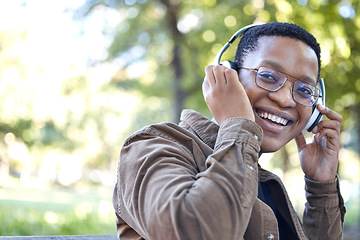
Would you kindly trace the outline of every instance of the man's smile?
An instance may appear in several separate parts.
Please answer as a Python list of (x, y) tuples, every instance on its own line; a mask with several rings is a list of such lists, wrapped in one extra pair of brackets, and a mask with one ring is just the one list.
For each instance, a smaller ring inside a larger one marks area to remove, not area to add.
[(260, 109), (258, 108), (254, 108), (255, 115), (256, 121), (262, 128), (264, 131), (270, 134), (275, 134), (273, 133), (279, 134), (283, 134), (284, 132), (292, 129), (292, 127), (288, 128), (294, 123), (294, 118), (289, 115), (289, 114), (277, 111), (276, 109), (272, 109), (271, 107), (265, 107)]
[(276, 115), (268, 112), (260, 111), (256, 111), (257, 115), (262, 118), (265, 119), (267, 119), (275, 123), (281, 124), (281, 125), (285, 126), (289, 121), (289, 120)]

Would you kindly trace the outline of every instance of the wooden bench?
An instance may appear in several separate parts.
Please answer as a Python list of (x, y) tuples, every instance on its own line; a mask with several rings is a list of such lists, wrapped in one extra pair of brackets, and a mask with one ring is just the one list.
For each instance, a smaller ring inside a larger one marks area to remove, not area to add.
[(0, 236), (0, 240), (6, 240), (4, 239), (11, 240), (118, 240), (117, 236), (115, 235), (70, 235), (68, 236)]

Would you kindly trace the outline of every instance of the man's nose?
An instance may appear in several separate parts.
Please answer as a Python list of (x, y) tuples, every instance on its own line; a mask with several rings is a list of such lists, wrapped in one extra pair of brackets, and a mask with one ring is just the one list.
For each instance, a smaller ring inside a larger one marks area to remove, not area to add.
[(295, 107), (296, 105), (296, 103), (294, 99), (293, 98), (292, 90), (293, 86), (293, 83), (288, 81), (280, 88), (280, 89), (275, 92), (269, 92), (269, 98), (279, 104), (279, 106), (286, 108), (287, 107)]

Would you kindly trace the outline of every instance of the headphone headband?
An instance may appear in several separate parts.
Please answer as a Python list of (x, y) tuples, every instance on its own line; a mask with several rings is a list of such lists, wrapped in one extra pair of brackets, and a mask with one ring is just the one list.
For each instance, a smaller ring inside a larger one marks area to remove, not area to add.
[(230, 44), (231, 44), (237, 39), (245, 34), (245, 32), (252, 28), (256, 26), (263, 25), (261, 24), (250, 24), (252, 25), (248, 25), (242, 28), (233, 34), (232, 36), (229, 40), (220, 50), (216, 56), (214, 61), (214, 65), (219, 65), (221, 62), (221, 58), (224, 52), (229, 48)]

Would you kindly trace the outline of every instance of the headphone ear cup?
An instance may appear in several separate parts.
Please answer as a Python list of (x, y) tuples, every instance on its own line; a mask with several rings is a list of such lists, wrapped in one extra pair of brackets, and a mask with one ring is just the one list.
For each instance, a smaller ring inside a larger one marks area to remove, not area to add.
[(228, 68), (233, 69), (237, 71), (238, 71), (238, 67), (237, 66), (234, 62), (230, 61), (223, 61), (225, 62), (221, 62), (221, 66), (222, 65)]
[(306, 130), (309, 132), (311, 132), (316, 125), (323, 119), (323, 114), (317, 109), (317, 105), (320, 103), (323, 106), (325, 106), (325, 87), (323, 79), (322, 78), (320, 79), (319, 80), (320, 94), (321, 96), (313, 106), (312, 113), (312, 114), (304, 130)]
[(323, 115), (321, 114), (317, 108), (318, 101), (315, 105), (314, 103), (313, 111), (309, 121), (308, 121), (307, 125), (304, 130), (308, 130), (306, 131), (311, 132), (319, 122), (323, 119)]

